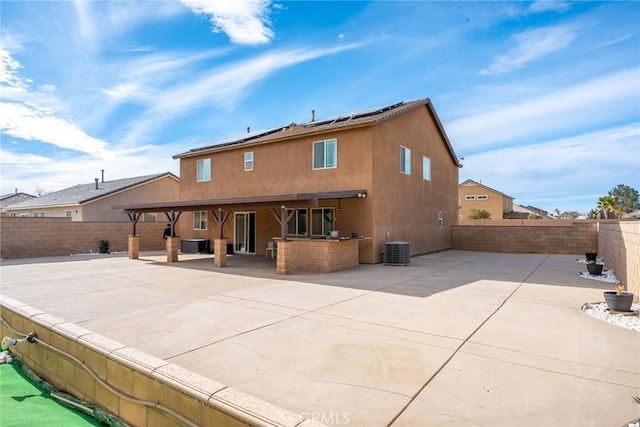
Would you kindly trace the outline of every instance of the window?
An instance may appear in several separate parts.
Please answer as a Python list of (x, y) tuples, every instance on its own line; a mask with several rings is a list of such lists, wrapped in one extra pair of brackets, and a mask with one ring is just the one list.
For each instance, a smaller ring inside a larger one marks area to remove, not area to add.
[(429, 157), (423, 156), (423, 180), (428, 181), (432, 180), (431, 179), (431, 161)]
[(207, 230), (207, 211), (197, 211), (193, 213), (193, 229), (196, 230)]
[(486, 195), (478, 195), (477, 198), (477, 200), (488, 200), (488, 196)]
[(244, 155), (244, 170), (247, 171), (252, 171), (253, 169), (253, 165), (254, 161), (253, 152), (245, 152)]
[(444, 212), (440, 211), (438, 213), (438, 221), (437, 219), (438, 228), (442, 228), (443, 226), (443, 213)]
[(143, 213), (142, 217), (142, 221), (145, 222), (155, 222), (157, 221), (157, 217), (155, 213)]
[(202, 159), (197, 161), (197, 182), (203, 182), (211, 180), (211, 159)]
[(37, 211), (33, 212), (33, 217), (45, 217), (45, 212), (43, 211)]
[(476, 200), (476, 196), (474, 195), (466, 195), (465, 198), (465, 200)]
[(65, 217), (70, 218), (72, 217), (72, 212), (71, 210), (67, 210), (66, 212), (65, 210)]
[(322, 169), (335, 168), (337, 161), (337, 139), (329, 139), (329, 140), (314, 142), (313, 145), (313, 169)]
[(400, 146), (400, 172), (409, 175), (411, 174), (411, 150), (405, 147)]
[(314, 236), (322, 236), (329, 235), (331, 230), (333, 230), (334, 218), (334, 208), (313, 208), (311, 214), (311, 228), (312, 226), (311, 234)]
[[(296, 212), (288, 223), (287, 226), (287, 235), (306, 236), (307, 234), (307, 208), (301, 208), (296, 210)], [(294, 210), (292, 209), (287, 209), (287, 216)]]

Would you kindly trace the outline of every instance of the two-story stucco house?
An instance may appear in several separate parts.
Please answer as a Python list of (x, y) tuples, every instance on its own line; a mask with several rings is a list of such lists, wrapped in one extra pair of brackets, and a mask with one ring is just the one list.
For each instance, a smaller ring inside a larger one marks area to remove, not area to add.
[(235, 253), (264, 254), (274, 237), (289, 239), (327, 239), (331, 231), (338, 231), (341, 237), (359, 239), (359, 263), (381, 263), (385, 241), (409, 242), (412, 255), (448, 249), (451, 244), (451, 225), (457, 221), (458, 175), (459, 162), (429, 98), (318, 121), (289, 125), (181, 153), (173, 157), (180, 160), (180, 202), (174, 203), (124, 206), (128, 212), (163, 211), (181, 214), (175, 226), (178, 236), (193, 239), (213, 239), (224, 236)]
[(513, 212), (513, 197), (507, 195), (501, 192), (475, 181), (469, 179), (459, 184), (459, 201), (460, 205), (459, 214), (459, 219), (469, 219), (473, 209), (482, 210), (486, 211), (490, 213), (490, 219), (503, 219), (507, 218), (509, 213)]

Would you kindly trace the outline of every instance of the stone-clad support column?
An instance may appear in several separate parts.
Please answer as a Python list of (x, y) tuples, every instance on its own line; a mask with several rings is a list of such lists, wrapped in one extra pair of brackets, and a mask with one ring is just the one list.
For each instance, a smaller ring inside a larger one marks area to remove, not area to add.
[(180, 236), (175, 236), (173, 237), (168, 237), (166, 241), (167, 257), (167, 263), (171, 263), (178, 262), (178, 253), (180, 246)]
[(290, 256), (292, 249), (293, 242), (289, 240), (288, 241), (282, 240), (278, 240), (277, 243), (276, 271), (278, 275), (279, 274), (286, 275), (291, 273), (291, 258)]
[(140, 238), (139, 236), (135, 236), (129, 235), (128, 238), (128, 258), (131, 259), (139, 259)]
[(227, 245), (228, 239), (214, 239), (214, 265), (217, 267), (227, 267)]

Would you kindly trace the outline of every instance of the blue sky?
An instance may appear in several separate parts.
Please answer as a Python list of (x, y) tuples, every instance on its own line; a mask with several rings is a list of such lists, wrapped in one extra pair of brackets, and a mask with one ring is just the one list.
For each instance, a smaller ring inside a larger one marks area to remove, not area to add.
[(611, 189), (621, 183), (640, 190), (640, 1), (586, 2), (542, 1), (527, 2), (349, 1), (190, 0), (176, 1), (1, 1), (0, 81), (1, 193), (51, 191), (91, 181), (104, 169), (106, 180), (170, 171), (179, 174), (176, 154), (243, 134), (248, 126), (254, 131), (309, 120), (313, 109), (319, 119), (378, 106), (430, 97), (458, 156), (464, 158), (459, 180), (473, 179), (515, 198), (515, 203), (549, 210), (588, 212)]

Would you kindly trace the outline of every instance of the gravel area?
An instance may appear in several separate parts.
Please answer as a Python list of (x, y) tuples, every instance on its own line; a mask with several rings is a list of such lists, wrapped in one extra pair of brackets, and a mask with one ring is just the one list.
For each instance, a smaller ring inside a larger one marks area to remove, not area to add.
[(582, 308), (585, 313), (591, 316), (618, 326), (627, 328), (635, 331), (640, 332), (640, 305), (636, 304), (632, 305), (631, 309), (634, 314), (614, 314), (609, 312), (607, 305), (604, 301), (600, 303), (585, 303)]

